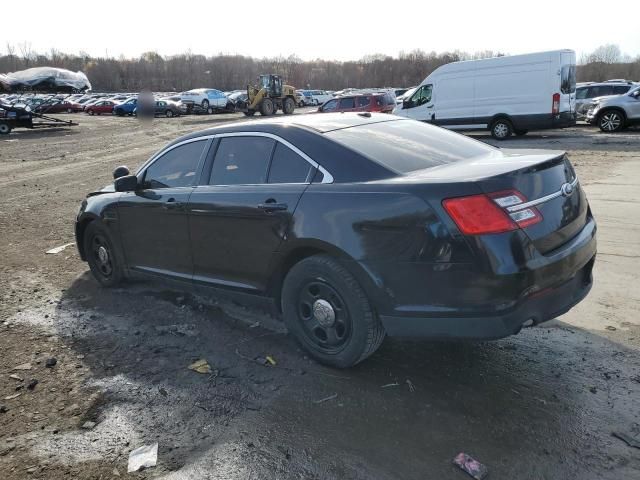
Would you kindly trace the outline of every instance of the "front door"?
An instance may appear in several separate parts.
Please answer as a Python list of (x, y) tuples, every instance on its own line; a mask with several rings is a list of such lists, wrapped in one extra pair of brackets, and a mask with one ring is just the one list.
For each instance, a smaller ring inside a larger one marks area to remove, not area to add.
[(297, 203), (315, 172), (315, 167), (286, 145), (272, 138), (248, 135), (221, 137), (210, 170), (209, 180), (195, 189), (189, 201), (189, 225), (194, 264), (194, 280), (204, 284), (234, 287), (249, 290), (264, 290), (268, 282), (269, 268), (275, 253), (287, 235)]
[(435, 120), (435, 111), (432, 94), (432, 84), (420, 86), (408, 100), (404, 104), (405, 115), (410, 118), (422, 121), (431, 122)]
[(183, 144), (169, 150), (160, 156), (140, 174), (141, 189), (123, 194), (118, 205), (118, 216), (125, 257), (128, 266), (133, 269), (149, 273), (165, 275), (181, 279), (190, 280), (193, 273), (193, 266), (189, 238), (187, 207), (209, 139), (204, 139)]

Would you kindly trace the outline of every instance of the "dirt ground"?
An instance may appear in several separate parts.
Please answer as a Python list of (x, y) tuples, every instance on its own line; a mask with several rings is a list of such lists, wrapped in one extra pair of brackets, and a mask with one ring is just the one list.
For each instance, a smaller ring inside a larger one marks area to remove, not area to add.
[[(499, 144), (506, 147), (567, 149), (586, 190), (599, 227), (595, 285), (587, 299), (565, 316), (503, 340), (485, 343), (413, 342), (388, 339), (372, 358), (353, 369), (336, 371), (310, 361), (273, 318), (259, 309), (220, 298), (200, 298), (151, 283), (132, 283), (113, 291), (98, 287), (72, 245), (56, 255), (44, 254), (47, 249), (73, 242), (73, 219), (85, 194), (110, 182), (113, 168), (124, 163), (133, 169), (163, 145), (181, 134), (240, 117), (232, 115), (159, 119), (147, 128), (132, 118), (86, 117), (78, 114), (79, 127), (45, 131), (18, 130), (0, 140), (0, 479), (110, 479), (114, 478), (219, 479), (469, 479), (451, 463), (458, 452), (468, 453), (489, 467), (490, 479), (640, 479), (640, 451), (611, 435), (615, 431), (640, 439), (640, 209), (640, 130), (610, 136), (585, 126), (560, 131), (537, 132)], [(159, 443), (158, 466), (139, 473), (126, 474), (128, 455), (136, 446)], [(212, 366), (212, 374), (199, 374), (186, 367), (202, 357)], [(262, 362), (268, 354), (277, 365)]]

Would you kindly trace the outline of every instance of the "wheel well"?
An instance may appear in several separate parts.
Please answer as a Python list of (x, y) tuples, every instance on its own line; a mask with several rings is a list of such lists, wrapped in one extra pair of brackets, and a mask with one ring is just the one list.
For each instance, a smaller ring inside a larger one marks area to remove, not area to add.
[(282, 288), (282, 285), (287, 274), (293, 266), (302, 260), (311, 256), (321, 254), (327, 254), (328, 252), (319, 248), (313, 247), (301, 247), (292, 251), (285, 257), (283, 262), (279, 266), (272, 277), (269, 288), (269, 293), (274, 299), (277, 310), (281, 313), (281, 304), (280, 300)]
[(82, 260), (86, 262), (86, 254), (84, 250), (84, 234), (88, 225), (95, 220), (92, 218), (86, 218), (76, 224), (76, 238), (79, 252)]
[(496, 114), (491, 120), (488, 125), (490, 129), (492, 127), (496, 121), (500, 120), (504, 120), (508, 121), (513, 127), (513, 122), (510, 117), (506, 114)]
[(623, 119), (626, 123), (627, 119), (626, 113), (623, 108), (617, 107), (605, 107), (602, 111), (598, 113), (598, 118), (601, 118), (602, 115), (609, 111), (615, 111), (621, 114), (623, 118)]

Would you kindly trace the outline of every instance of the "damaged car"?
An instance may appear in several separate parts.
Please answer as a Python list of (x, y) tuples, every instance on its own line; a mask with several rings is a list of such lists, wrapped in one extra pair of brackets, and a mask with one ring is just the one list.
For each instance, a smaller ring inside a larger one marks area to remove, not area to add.
[(178, 138), (160, 150), (131, 175), (126, 167), (116, 169), (114, 184), (91, 194), (83, 201), (75, 223), (77, 248), (98, 282), (109, 288), (134, 275), (168, 279), (187, 289), (209, 292), (218, 289), (262, 297), (280, 312), (288, 330), (315, 359), (333, 367), (350, 367), (372, 355), (386, 336), (495, 340), (565, 313), (584, 298), (591, 288), (596, 249), (596, 224), (581, 184), (567, 155), (561, 151), (499, 149), (442, 128), (394, 116), (367, 112), (298, 116), (224, 125)]

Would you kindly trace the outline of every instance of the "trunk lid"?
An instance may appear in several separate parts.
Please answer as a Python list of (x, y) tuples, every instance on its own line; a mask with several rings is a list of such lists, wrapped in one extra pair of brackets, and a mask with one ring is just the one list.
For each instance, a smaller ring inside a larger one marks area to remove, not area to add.
[[(524, 203), (550, 197), (535, 207), (542, 216), (542, 221), (522, 228), (537, 250), (544, 254), (559, 247), (571, 239), (583, 228), (587, 221), (588, 205), (584, 192), (576, 181), (576, 174), (564, 151), (534, 150), (519, 150), (502, 149), (493, 151), (489, 154), (413, 172), (403, 177), (400, 181), (424, 184), (456, 184), (467, 183), (476, 185), (485, 194), (516, 190), (525, 197)], [(562, 194), (561, 190), (565, 184), (571, 185), (571, 193)]]
[[(526, 199), (525, 203), (545, 199), (534, 207), (542, 216), (542, 220), (522, 229), (532, 241), (537, 250), (544, 254), (559, 247), (571, 239), (583, 228), (587, 221), (588, 205), (585, 195), (577, 180), (574, 169), (566, 155), (556, 152), (551, 155), (547, 154), (547, 159), (530, 166), (480, 180), (478, 184), (484, 193), (490, 193), (514, 189), (521, 193)], [(523, 156), (540, 155), (539, 151), (503, 150), (505, 163)]]

